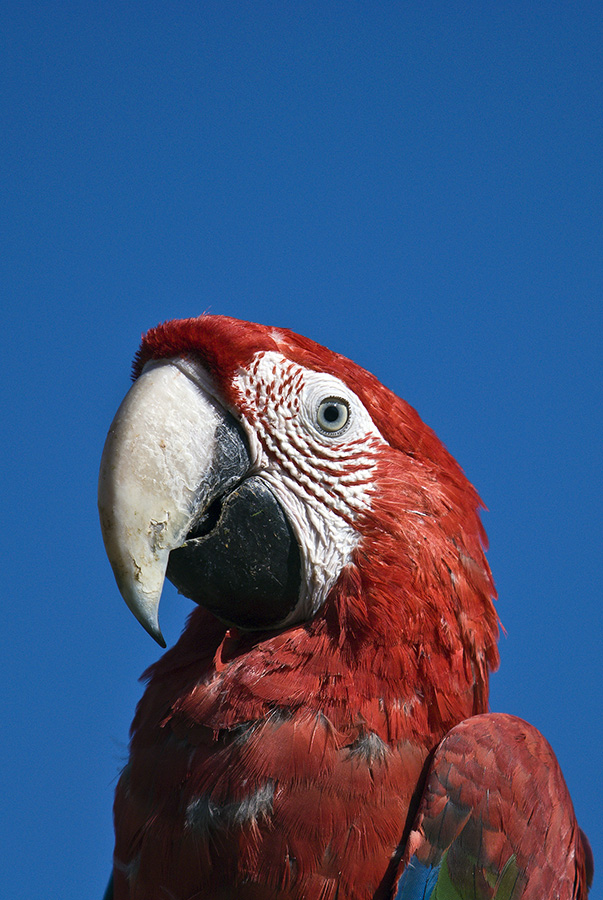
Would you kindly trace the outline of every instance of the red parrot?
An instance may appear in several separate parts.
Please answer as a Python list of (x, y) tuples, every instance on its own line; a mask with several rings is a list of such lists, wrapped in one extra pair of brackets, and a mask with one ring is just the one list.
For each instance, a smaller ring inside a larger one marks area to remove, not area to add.
[(130, 754), (116, 790), (114, 873), (106, 896), (119, 900), (464, 900), (586, 900), (593, 861), (552, 750), (537, 730), (516, 717), (488, 713), (488, 674), (498, 666), (498, 624), (477, 493), (443, 445), (412, 408), (357, 364), (291, 331), (208, 315), (161, 325), (146, 333), (134, 363), (134, 382), (110, 429), (101, 463), (99, 505), (104, 541), (120, 591), (139, 621), (164, 646), (156, 614), (165, 576), (197, 604), (178, 643), (145, 673), (148, 683), (132, 724)]

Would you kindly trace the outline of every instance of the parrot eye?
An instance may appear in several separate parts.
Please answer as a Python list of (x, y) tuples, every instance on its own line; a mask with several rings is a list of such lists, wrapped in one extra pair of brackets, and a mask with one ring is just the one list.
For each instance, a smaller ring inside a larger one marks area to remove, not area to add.
[(349, 405), (344, 399), (333, 397), (328, 397), (319, 404), (317, 412), (317, 422), (321, 430), (328, 433), (332, 433), (341, 432), (347, 424), (349, 419)]

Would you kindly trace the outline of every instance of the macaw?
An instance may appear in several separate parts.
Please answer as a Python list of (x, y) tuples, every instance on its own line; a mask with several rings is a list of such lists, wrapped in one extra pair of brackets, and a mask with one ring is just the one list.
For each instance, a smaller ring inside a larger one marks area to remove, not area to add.
[(288, 330), (206, 315), (162, 324), (147, 333), (135, 358), (133, 383), (110, 428), (101, 462), (99, 506), (104, 542), (120, 591), (139, 622), (164, 647), (157, 609), (165, 577), (197, 605), (179, 641), (144, 674), (148, 683), (132, 724), (130, 754), (116, 789), (114, 874), (106, 895), (117, 900), (304, 900), (586, 900), (593, 868), (589, 844), (578, 827), (569, 795), (552, 749), (537, 730), (516, 717), (488, 712), (488, 674), (498, 666), (498, 624), (478, 494), (441, 442), (412, 408), (354, 362)]

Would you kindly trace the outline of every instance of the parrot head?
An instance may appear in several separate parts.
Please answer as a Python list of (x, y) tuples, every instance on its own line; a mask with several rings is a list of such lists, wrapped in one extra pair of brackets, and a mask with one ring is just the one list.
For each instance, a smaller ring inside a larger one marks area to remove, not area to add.
[(151, 635), (164, 646), (158, 622), (158, 607), (165, 576), (184, 594), (231, 627), (251, 632), (280, 630), (327, 615), (347, 634), (403, 634), (428, 654), (431, 640), (451, 656), (460, 652), (483, 681), (497, 662), (497, 620), (492, 601), (495, 592), (484, 553), (485, 537), (479, 516), (480, 498), (448, 451), (413, 409), (357, 364), (293, 332), (206, 314), (198, 318), (168, 322), (147, 332), (134, 362), (134, 382), (110, 428), (101, 463), (98, 506), (105, 545), (120, 590), (128, 606)]

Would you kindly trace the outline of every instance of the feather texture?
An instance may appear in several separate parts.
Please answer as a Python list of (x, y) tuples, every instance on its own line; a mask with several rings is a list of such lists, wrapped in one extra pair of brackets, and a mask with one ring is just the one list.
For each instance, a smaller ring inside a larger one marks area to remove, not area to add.
[(589, 845), (578, 828), (568, 791), (551, 748), (539, 732), (523, 720), (507, 715), (491, 714), (475, 716), (452, 729), (437, 748), (430, 763), (426, 785), (402, 861), (403, 870), (395, 900), (411, 900), (424, 896), (426, 900), (462, 900), (468, 896), (477, 900), (539, 900), (543, 898), (585, 898), (592, 872), (588, 872)]

